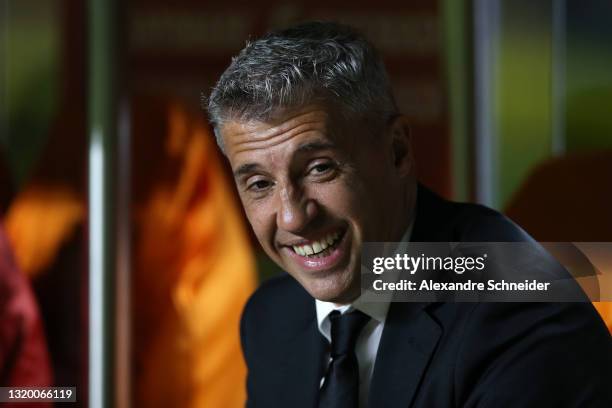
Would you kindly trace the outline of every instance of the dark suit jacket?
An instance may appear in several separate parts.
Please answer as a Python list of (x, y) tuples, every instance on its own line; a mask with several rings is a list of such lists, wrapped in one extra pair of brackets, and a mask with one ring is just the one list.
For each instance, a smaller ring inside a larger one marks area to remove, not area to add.
[[(612, 340), (603, 323), (590, 303), (391, 303), (377, 354), (369, 397), (369, 407), (612, 407)], [(318, 332), (314, 300), (292, 277), (286, 275), (267, 281), (257, 290), (245, 308), (241, 324), (242, 345), (248, 368), (248, 407), (315, 407), (324, 365), (323, 359), (326, 342)], [(531, 240), (525, 232), (499, 213), (479, 205), (450, 203), (419, 186), (416, 217), (412, 242), (444, 242), (453, 241), (494, 242)]]

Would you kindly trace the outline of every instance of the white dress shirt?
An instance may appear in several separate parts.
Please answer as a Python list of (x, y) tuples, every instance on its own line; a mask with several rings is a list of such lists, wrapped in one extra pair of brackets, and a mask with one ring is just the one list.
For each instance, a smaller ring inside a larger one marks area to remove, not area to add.
[[(360, 296), (351, 305), (337, 305), (330, 302), (326, 302), (315, 299), (318, 328), (321, 334), (331, 343), (331, 323), (328, 315), (333, 311), (336, 310), (343, 314), (354, 310), (358, 310), (368, 315), (371, 319), (362, 330), (359, 336), (355, 347), (355, 351), (359, 367), (359, 403), (360, 407), (366, 407), (369, 393), (370, 384), (372, 377), (378, 349), (390, 303), (390, 299), (386, 301), (369, 302), (363, 301)], [(414, 222), (411, 224), (403, 236), (401, 242), (405, 244), (409, 242)], [(406, 245), (401, 245), (395, 252), (405, 251)], [(325, 376), (321, 379), (320, 386), (322, 387)], [(328, 366), (332, 358), (328, 356)]]

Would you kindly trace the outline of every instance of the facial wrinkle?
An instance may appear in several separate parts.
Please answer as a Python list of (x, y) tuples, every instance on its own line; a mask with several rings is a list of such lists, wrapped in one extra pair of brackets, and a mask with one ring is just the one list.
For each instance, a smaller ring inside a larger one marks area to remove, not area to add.
[(302, 116), (314, 116), (306, 121), (297, 121), (299, 116), (288, 120), (279, 125), (263, 130), (257, 128), (257, 125), (251, 125), (241, 126), (248, 128), (241, 132), (236, 132), (233, 137), (236, 143), (233, 143), (236, 154), (249, 150), (265, 149), (275, 145), (280, 144), (300, 134), (313, 131), (323, 132), (325, 129), (326, 115), (315, 112), (311, 112)]

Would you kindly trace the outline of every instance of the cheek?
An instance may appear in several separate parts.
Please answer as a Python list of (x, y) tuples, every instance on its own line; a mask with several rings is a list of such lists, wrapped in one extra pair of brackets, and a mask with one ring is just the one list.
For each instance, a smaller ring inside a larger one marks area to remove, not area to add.
[[(368, 211), (385, 212), (385, 209), (393, 199), (397, 187), (392, 184), (393, 177), (388, 168), (382, 164), (378, 164), (374, 162), (361, 173), (362, 187), (364, 192), (365, 202), (367, 203)], [(381, 158), (376, 159), (381, 161)]]
[(351, 219), (360, 219), (362, 211), (367, 198), (362, 184), (350, 178), (346, 178), (333, 183), (320, 185), (312, 188), (311, 196), (316, 199), (326, 212), (336, 218)]
[(249, 221), (255, 235), (260, 243), (264, 248), (268, 247), (273, 237), (275, 229), (275, 213), (271, 205), (260, 202), (255, 202), (244, 200), (242, 202), (248, 222)]

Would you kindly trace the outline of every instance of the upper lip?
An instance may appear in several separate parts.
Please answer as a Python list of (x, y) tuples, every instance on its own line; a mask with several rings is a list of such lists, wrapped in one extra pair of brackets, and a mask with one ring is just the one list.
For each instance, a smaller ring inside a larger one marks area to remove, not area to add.
[(314, 238), (305, 239), (305, 238), (293, 240), (282, 244), (284, 246), (290, 247), (297, 246), (310, 245), (324, 238), (330, 233), (338, 231), (342, 234), (346, 228), (342, 227), (335, 227), (326, 230), (323, 232), (319, 232), (313, 235)]

